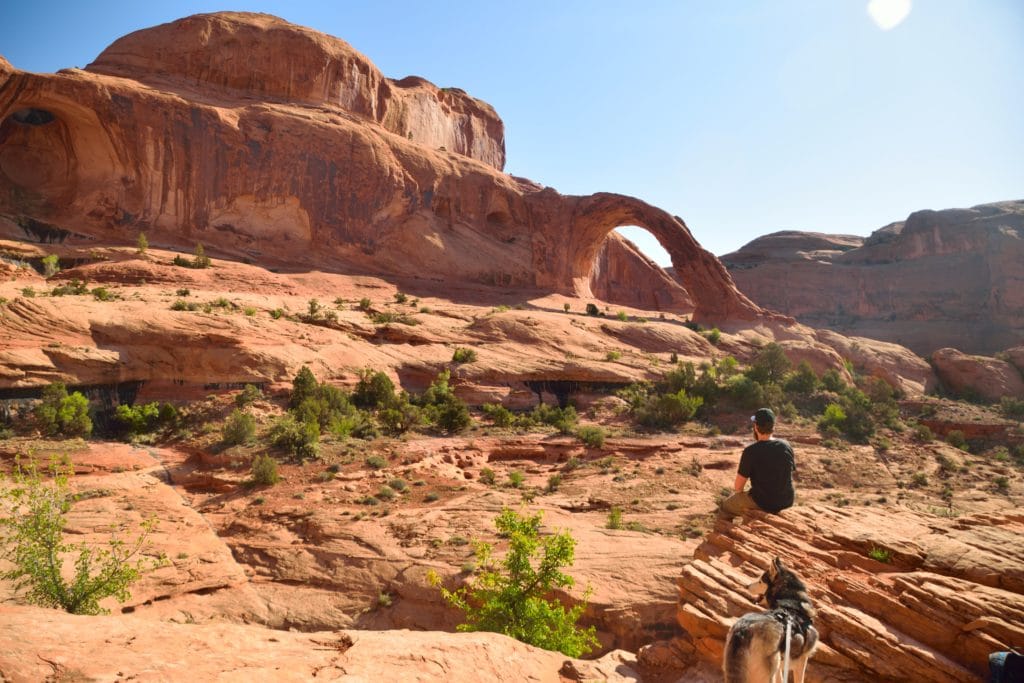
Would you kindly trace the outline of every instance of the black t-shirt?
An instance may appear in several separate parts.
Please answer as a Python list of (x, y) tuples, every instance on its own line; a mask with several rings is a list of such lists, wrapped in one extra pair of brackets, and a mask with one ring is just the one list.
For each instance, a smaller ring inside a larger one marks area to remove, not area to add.
[(751, 497), (763, 510), (774, 513), (793, 505), (794, 493), (792, 474), (795, 470), (795, 460), (792, 448), (786, 441), (779, 439), (770, 439), (756, 442), (745, 448), (740, 459), (738, 473), (751, 481)]

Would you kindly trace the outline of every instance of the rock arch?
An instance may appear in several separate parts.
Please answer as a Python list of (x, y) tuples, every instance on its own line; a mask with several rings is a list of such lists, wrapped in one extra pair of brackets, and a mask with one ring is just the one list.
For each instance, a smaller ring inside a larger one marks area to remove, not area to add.
[(610, 232), (620, 226), (635, 225), (648, 230), (669, 253), (677, 276), (696, 303), (693, 319), (714, 322), (728, 320), (751, 320), (766, 315), (764, 311), (737, 290), (729, 274), (716, 257), (702, 248), (681, 219), (633, 197), (610, 193), (600, 193), (584, 197), (561, 197), (560, 211), (550, 219), (560, 229), (553, 231), (538, 231), (534, 244), (534, 267), (541, 285), (581, 297), (591, 297), (590, 274), (601, 245)]

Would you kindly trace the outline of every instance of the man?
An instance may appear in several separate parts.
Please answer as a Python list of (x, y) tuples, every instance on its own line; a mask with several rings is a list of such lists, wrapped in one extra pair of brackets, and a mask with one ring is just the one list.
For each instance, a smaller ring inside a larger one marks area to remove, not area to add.
[[(795, 457), (790, 444), (784, 440), (773, 438), (775, 415), (769, 408), (758, 409), (752, 419), (755, 443), (745, 448), (741, 456), (734, 485), (734, 493), (722, 503), (720, 516), (731, 518), (750, 510), (760, 510), (775, 513), (792, 506), (794, 499), (793, 473), (795, 469)], [(749, 492), (743, 490), (748, 480), (752, 484)]]

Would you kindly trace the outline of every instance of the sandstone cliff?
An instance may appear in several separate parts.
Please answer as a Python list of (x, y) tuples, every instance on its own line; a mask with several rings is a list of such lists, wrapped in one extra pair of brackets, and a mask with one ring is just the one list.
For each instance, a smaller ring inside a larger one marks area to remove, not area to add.
[(449, 281), (590, 295), (590, 276), (605, 236), (618, 225), (640, 225), (653, 233), (671, 254), (680, 281), (694, 303), (694, 317), (717, 322), (756, 319), (766, 314), (737, 291), (721, 262), (699, 246), (681, 220), (637, 199), (609, 193), (573, 198), (499, 172), (504, 159), (502, 124), (490, 107), (456, 90), (441, 90), (417, 77), (392, 82), (344, 42), (266, 15), (225, 13), (197, 16), (134, 33), (114, 43), (87, 69), (40, 75), (11, 70), (0, 87), (0, 213), (38, 231), (131, 241), (143, 229), (152, 243), (189, 248), (197, 242), (234, 257), (336, 271), (412, 275)]
[(915, 212), (904, 221), (887, 226), (864, 238), (781, 231), (761, 238), (722, 258), (740, 289), (761, 305), (796, 317), (809, 325), (902, 344), (924, 356), (941, 347), (955, 347), (971, 353), (990, 354), (1018, 343), (1024, 334), (1024, 201), (1010, 201), (961, 209)]

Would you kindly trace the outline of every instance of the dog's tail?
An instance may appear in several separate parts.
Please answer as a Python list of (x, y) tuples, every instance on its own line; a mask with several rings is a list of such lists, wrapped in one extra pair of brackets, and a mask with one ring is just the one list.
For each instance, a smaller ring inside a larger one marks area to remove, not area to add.
[(747, 679), (748, 657), (753, 639), (751, 631), (746, 629), (732, 629), (728, 635), (724, 653), (723, 670), (725, 683), (746, 683)]

